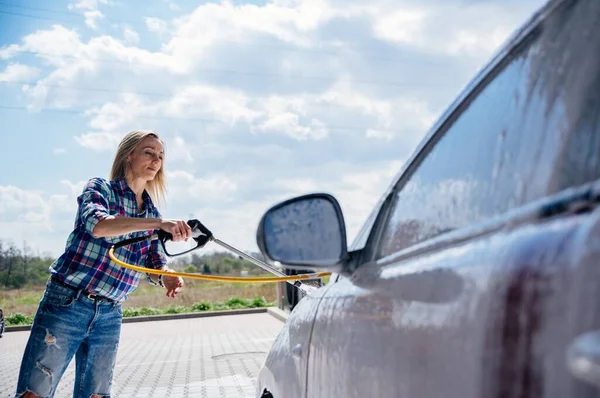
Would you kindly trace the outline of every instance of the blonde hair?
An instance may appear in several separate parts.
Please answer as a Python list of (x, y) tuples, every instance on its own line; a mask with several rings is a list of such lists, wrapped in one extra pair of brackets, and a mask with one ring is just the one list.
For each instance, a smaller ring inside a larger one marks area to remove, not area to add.
[[(119, 145), (111, 168), (110, 177), (111, 180), (121, 179), (126, 177), (127, 167), (127, 158), (140, 143), (147, 137), (152, 137), (158, 139), (164, 145), (157, 133), (153, 131), (132, 131), (125, 136), (121, 141)], [(153, 201), (159, 203), (163, 202), (167, 191), (164, 170), (164, 159), (163, 163), (153, 180), (147, 183), (146, 188)]]

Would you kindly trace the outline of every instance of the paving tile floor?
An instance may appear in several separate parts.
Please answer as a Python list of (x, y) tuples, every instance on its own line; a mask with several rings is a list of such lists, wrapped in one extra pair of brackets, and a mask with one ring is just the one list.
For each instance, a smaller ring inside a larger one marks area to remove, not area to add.
[[(256, 378), (268, 351), (284, 323), (267, 313), (261, 313), (123, 324), (120, 346), (117, 358), (113, 388), (113, 398), (148, 397), (172, 397), (249, 398), (255, 396)], [(6, 332), (0, 340), (0, 398), (13, 397), (22, 354), (30, 332)], [(72, 361), (58, 386), (56, 398), (71, 397), (74, 378), (74, 361)]]

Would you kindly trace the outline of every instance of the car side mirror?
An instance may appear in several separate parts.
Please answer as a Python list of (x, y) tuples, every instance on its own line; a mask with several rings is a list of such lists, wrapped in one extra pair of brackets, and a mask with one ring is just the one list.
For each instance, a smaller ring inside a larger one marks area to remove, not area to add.
[(340, 206), (336, 199), (329, 194), (317, 193), (297, 197), (280, 203), (272, 207), (262, 216), (257, 232), (257, 243), (260, 250), (269, 260), (280, 263), (285, 266), (295, 266), (311, 269), (333, 269), (339, 267), (348, 260), (345, 222)]

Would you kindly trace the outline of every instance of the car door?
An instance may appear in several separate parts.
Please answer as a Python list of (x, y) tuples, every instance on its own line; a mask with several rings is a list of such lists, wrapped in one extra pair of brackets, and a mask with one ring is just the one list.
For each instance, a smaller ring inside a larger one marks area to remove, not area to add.
[(600, 243), (600, 216), (596, 207), (600, 174), (600, 35), (592, 34), (600, 19), (600, 3), (594, 0), (551, 2), (527, 25), (506, 46), (440, 120), (391, 187), (365, 231), (354, 245), (355, 270), (324, 292), (313, 326), (308, 366), (307, 397), (557, 397), (597, 397), (594, 350), (599, 348), (595, 334), (585, 334), (600, 329), (600, 272), (597, 265)]
[(315, 293), (303, 297), (295, 307), (277, 336), (262, 366), (257, 379), (256, 397), (265, 398), (300, 398), (305, 397), (306, 389), (308, 361), (314, 320), (324, 292), (332, 286), (331, 285), (322, 287)]

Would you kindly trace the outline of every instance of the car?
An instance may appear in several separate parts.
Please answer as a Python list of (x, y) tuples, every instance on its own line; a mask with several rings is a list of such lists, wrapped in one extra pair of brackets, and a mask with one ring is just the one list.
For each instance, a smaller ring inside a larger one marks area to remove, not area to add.
[(470, 398), (512, 397), (573, 398), (600, 397), (600, 115), (600, 0), (556, 0), (547, 2), (517, 30), (439, 118), (384, 192), (350, 246), (347, 241), (344, 217), (337, 199), (329, 193), (309, 193), (277, 203), (264, 212), (257, 229), (257, 246), (270, 263), (310, 271), (332, 271), (329, 283), (301, 299), (289, 316), (266, 357), (256, 382), (256, 396), (264, 398), (337, 397)]

